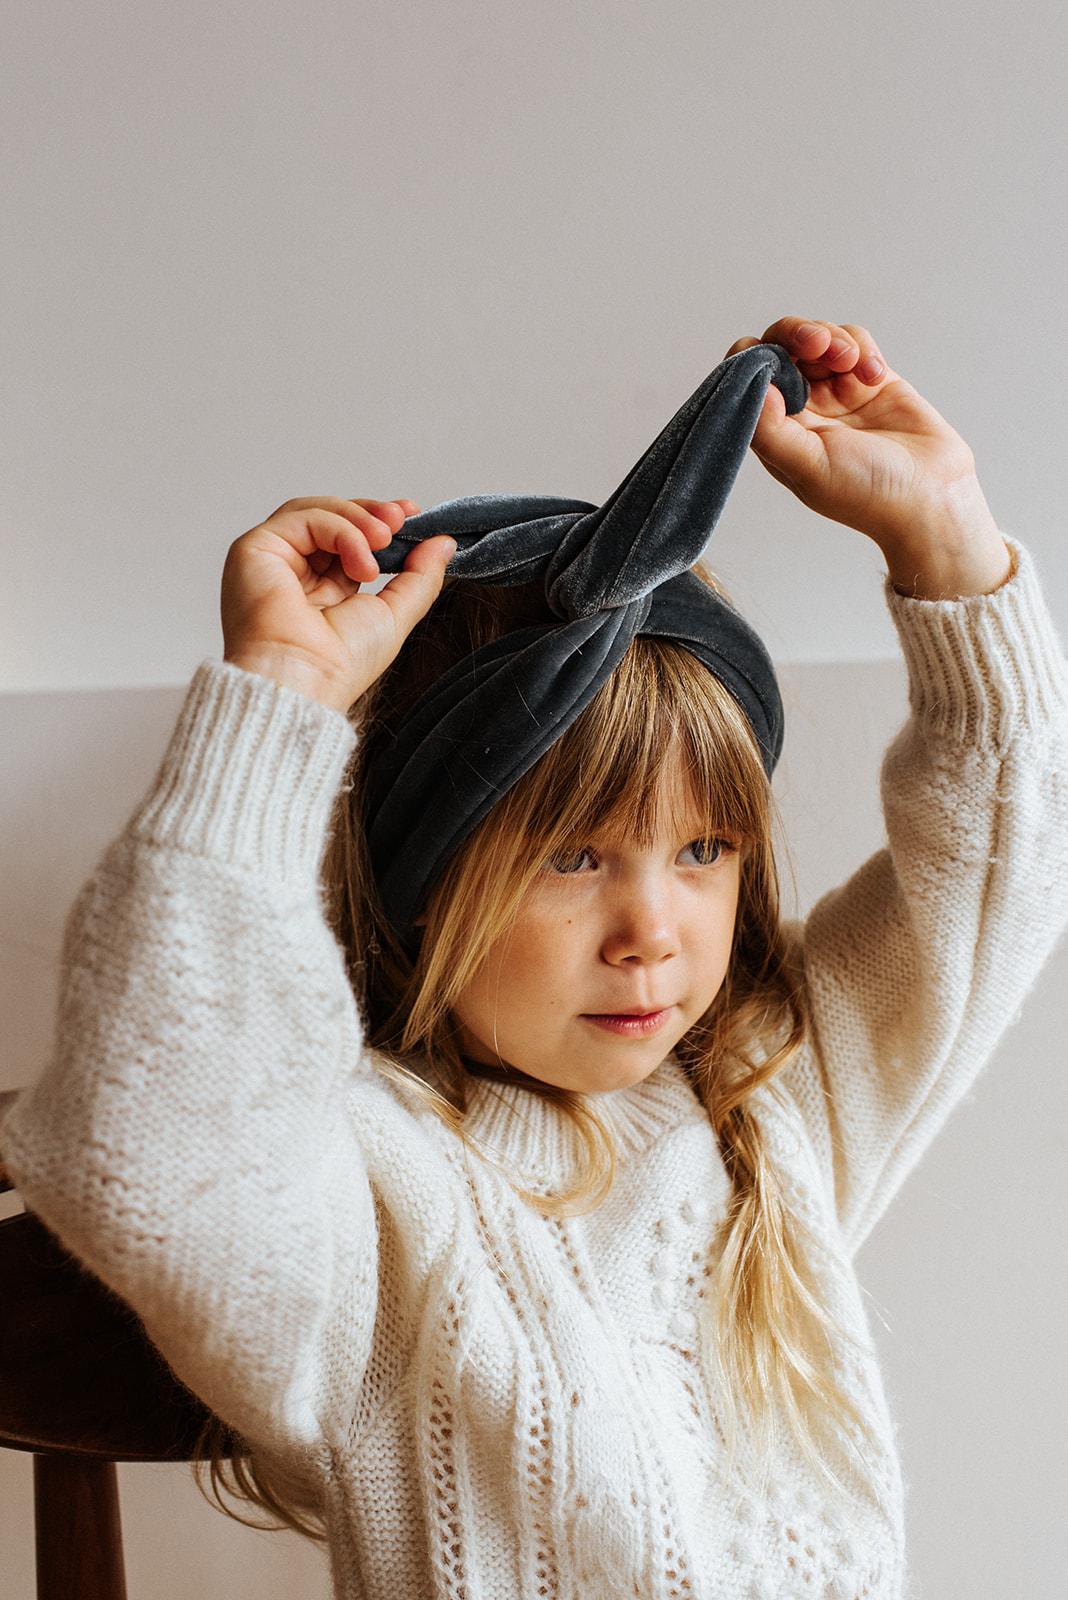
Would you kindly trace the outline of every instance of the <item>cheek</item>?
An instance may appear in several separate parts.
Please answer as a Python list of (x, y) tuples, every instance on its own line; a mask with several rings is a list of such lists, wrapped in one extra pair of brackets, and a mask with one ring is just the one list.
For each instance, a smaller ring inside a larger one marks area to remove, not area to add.
[(502, 971), (502, 996), (505, 984), (509, 986), (517, 1004), (533, 1010), (544, 1008), (546, 1013), (571, 1007), (575, 977), (583, 965), (576, 932), (578, 925), (573, 913), (541, 919), (531, 919), (515, 936), (508, 951)]
[(490, 955), (484, 967), (465, 992), (465, 1003), (487, 1017), (505, 1010), (514, 1013), (516, 1009), (551, 1005), (555, 994), (562, 988), (565, 974), (571, 969), (567, 938), (571, 918), (528, 922), (515, 928), (507, 941)]
[(567, 965), (567, 947), (566, 930), (558, 925), (551, 927), (540, 927), (526, 930), (521, 938), (517, 937), (509, 950), (505, 965), (505, 972), (512, 983), (521, 988), (541, 988), (552, 984), (553, 980)]
[(733, 943), (737, 919), (737, 909), (738, 895), (736, 886), (731, 885), (711, 911), (707, 928), (706, 944), (711, 959), (721, 966), (727, 962)]

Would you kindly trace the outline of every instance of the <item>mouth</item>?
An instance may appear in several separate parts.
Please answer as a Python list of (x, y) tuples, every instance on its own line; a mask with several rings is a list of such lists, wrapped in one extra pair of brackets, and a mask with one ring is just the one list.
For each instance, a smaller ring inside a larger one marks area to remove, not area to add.
[(671, 1009), (666, 1005), (659, 1008), (648, 1009), (640, 1007), (627, 1008), (611, 1013), (587, 1013), (581, 1015), (604, 1017), (648, 1017), (659, 1015), (662, 1010)]
[(629, 1012), (609, 1014), (581, 1014), (583, 1019), (604, 1030), (627, 1036), (648, 1034), (658, 1030), (667, 1020), (674, 1007), (668, 1006), (657, 1011), (645, 1013), (637, 1012)]

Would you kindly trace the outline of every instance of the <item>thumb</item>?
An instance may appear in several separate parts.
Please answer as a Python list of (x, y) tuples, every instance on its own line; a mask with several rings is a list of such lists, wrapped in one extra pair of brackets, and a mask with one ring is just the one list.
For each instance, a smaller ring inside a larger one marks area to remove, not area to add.
[(447, 565), (455, 552), (456, 543), (449, 535), (439, 535), (416, 544), (407, 552), (402, 570), (395, 574), (376, 595), (390, 607), (399, 630), (405, 637), (426, 613), (441, 591)]
[(802, 478), (816, 469), (822, 449), (818, 436), (798, 420), (798, 416), (787, 413), (784, 396), (775, 385), (769, 385), (749, 446), (767, 470), (782, 481), (794, 478)]

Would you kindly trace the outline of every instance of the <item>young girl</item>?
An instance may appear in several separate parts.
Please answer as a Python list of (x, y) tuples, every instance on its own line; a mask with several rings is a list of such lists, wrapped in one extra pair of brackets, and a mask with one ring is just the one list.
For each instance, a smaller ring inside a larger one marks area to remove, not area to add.
[[(852, 1258), (984, 1064), (1062, 933), (1068, 908), (1067, 667), (1028, 551), (994, 525), (965, 443), (900, 375), (867, 370), (877, 347), (864, 328), (785, 318), (727, 354), (774, 342), (811, 386), (803, 409), (768, 384), (751, 439), (755, 453), (809, 508), (871, 536), (887, 559), (886, 597), (909, 670), (910, 713), (882, 766), (887, 844), (799, 924), (781, 922), (770, 837), (775, 703), (768, 684), (640, 627), (560, 738), (535, 716), (541, 754), (457, 836), (458, 790), (430, 763), (425, 802), (379, 781), (420, 710), (432, 728), (443, 694), (466, 692), (476, 651), (551, 647), (561, 623), (543, 582), (446, 581), (448, 539), (417, 540), (380, 593), (361, 592), (415, 504), (331, 498), (292, 500), (230, 546), (223, 574), (224, 659), (201, 662), (150, 790), (76, 898), (65, 929), (55, 1055), (0, 1125), (0, 1152), (27, 1205), (136, 1312), (172, 1369), (216, 1414), (202, 1445), (218, 1489), (228, 1443), (239, 1494), (327, 1545), (338, 1597), (559, 1600), (896, 1600), (905, 1593), (904, 1483)], [(581, 618), (593, 641), (641, 607)], [(699, 563), (701, 605), (730, 610)], [(428, 864), (415, 840), (460, 839)], [(373, 844), (397, 812), (400, 847)], [(396, 911), (407, 883), (413, 916), (406, 932)]]

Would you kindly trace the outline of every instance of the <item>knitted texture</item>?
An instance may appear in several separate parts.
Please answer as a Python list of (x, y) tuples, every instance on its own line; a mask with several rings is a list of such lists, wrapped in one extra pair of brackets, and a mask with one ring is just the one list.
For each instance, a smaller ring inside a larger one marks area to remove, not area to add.
[[(792, 928), (815, 1020), (811, 1039), (753, 1104), (795, 1205), (822, 1238), (821, 1290), (832, 1312), (862, 1343), (836, 1369), (880, 1441), (871, 1463), (879, 1492), (843, 1512), (784, 1433), (770, 1492), (760, 1500), (724, 1482), (721, 1422), (700, 1363), (714, 1229), (728, 1202), (727, 1176), (706, 1114), (672, 1054), (644, 1082), (596, 1098), (618, 1144), (617, 1180), (597, 1212), (565, 1220), (540, 1218), (403, 1087), (378, 1071), (323, 907), (321, 857), (357, 736), (345, 716), (272, 681), (210, 657), (198, 665), (151, 788), (77, 895), (65, 923), (54, 1053), (0, 1123), (0, 1151), (25, 1202), (88, 1267), (134, 1308), (173, 1371), (223, 1419), (314, 1487), (328, 1517), (330, 1568), (338, 1600), (899, 1600), (906, 1592), (903, 1475), (852, 1257), (995, 1049), (1068, 920), (1068, 670), (1028, 552), (1009, 536), (1017, 571), (993, 594), (935, 603), (884, 592), (908, 664), (910, 713), (882, 762), (887, 844)], [(514, 1086), (474, 1079), (469, 1127), (522, 1181), (547, 1193), (573, 1176), (582, 1145), (554, 1107)]]

